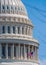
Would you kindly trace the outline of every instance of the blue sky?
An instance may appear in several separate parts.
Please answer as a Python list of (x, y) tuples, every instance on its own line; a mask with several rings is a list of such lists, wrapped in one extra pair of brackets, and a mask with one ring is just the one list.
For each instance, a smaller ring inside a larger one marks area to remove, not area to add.
[[(39, 59), (41, 60), (45, 60), (46, 58), (46, 0), (22, 0), (23, 4), (24, 3), (28, 13), (28, 15), (34, 26), (33, 33), (34, 38), (38, 40), (39, 40), (39, 45), (40, 43), (39, 48)], [(36, 6), (36, 10), (35, 8)], [(37, 8), (38, 8), (38, 9), (37, 10)]]

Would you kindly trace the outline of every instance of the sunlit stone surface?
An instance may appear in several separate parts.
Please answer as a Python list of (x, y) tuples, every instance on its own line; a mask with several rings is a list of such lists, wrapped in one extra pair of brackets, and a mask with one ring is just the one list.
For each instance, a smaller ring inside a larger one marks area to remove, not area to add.
[[(39, 45), (38, 41), (33, 38), (32, 31), (34, 26), (32, 24), (29, 18), (28, 17), (25, 6), (23, 4), (21, 0), (0, 0), (0, 65), (39, 65), (38, 56), (38, 51)], [(30, 53), (33, 52), (32, 54)]]

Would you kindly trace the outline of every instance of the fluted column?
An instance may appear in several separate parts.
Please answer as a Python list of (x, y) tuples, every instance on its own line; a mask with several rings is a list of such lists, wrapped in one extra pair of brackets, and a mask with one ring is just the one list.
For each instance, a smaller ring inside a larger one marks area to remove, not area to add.
[(24, 28), (24, 33), (26, 36), (26, 25)]
[(13, 43), (11, 50), (11, 56), (13, 60), (14, 58), (14, 45)]
[(11, 35), (13, 32), (13, 26), (11, 26)]
[(7, 27), (6, 25), (5, 29), (6, 35), (8, 32)]
[(30, 44), (28, 47), (28, 57), (30, 60), (29, 52), (30, 54)]
[(22, 26), (20, 26), (20, 34), (22, 34)]
[(38, 60), (38, 48), (36, 46), (36, 60)]
[(8, 59), (8, 44), (6, 44), (6, 59)]
[(38, 59), (38, 51), (36, 46), (35, 49), (35, 60)]
[(27, 35), (29, 35), (29, 27), (27, 27)]
[(2, 52), (2, 46), (0, 42), (0, 58), (1, 60)]
[(19, 60), (20, 58), (20, 43), (19, 45)]
[(19, 52), (18, 54), (19, 49), (17, 45), (16, 48), (16, 57), (18, 60)]
[(18, 31), (17, 26), (15, 26), (16, 30), (15, 28), (15, 33), (18, 34)]
[(26, 55), (25, 44), (24, 45), (24, 59), (26, 59)]

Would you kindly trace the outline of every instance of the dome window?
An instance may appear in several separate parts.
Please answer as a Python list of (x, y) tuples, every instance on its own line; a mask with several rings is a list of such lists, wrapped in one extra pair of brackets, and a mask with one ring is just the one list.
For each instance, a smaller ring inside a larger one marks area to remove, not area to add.
[(3, 11), (5, 8), (4, 4), (2, 7)]
[(5, 33), (5, 26), (3, 26), (2, 29), (2, 33)]
[(7, 6), (7, 9), (9, 9), (9, 6)]
[(8, 33), (10, 33), (10, 26), (8, 26)]
[(15, 27), (13, 25), (13, 33), (15, 33)]

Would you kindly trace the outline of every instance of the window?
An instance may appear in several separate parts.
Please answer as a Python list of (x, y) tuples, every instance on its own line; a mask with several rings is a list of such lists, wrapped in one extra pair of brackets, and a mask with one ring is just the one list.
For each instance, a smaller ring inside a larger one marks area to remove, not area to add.
[(5, 33), (5, 26), (3, 26), (2, 29), (2, 33)]
[(8, 26), (8, 33), (10, 33), (10, 26)]
[(22, 28), (22, 34), (24, 34), (24, 28)]
[(5, 13), (5, 7), (6, 6), (2, 5), (2, 13)]
[(13, 33), (15, 33), (15, 27), (13, 25)]
[(3, 11), (5, 8), (4, 4), (2, 7)]
[(9, 9), (9, 6), (7, 6), (7, 9)]

